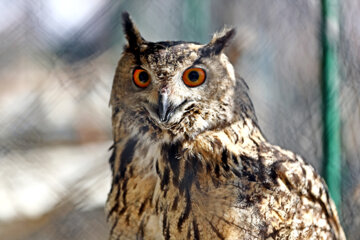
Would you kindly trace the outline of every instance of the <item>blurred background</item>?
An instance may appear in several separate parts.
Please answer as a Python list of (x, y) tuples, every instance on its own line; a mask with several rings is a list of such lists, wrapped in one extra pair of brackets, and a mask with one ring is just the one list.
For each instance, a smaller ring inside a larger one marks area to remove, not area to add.
[[(111, 146), (111, 116), (108, 104), (114, 72), (124, 44), (121, 22), (121, 13), (128, 10), (144, 38), (151, 41), (170, 40), (187, 40), (205, 43), (211, 39), (211, 34), (226, 25), (237, 27), (237, 36), (228, 52), (239, 74), (247, 81), (261, 127), (267, 137), (271, 142), (299, 153), (320, 172), (322, 165), (321, 68), (321, 1), (313, 0), (294, 1), (290, 0), (236, 0), (216, 1), (186, 0), (182, 1), (168, 0), (147, 1), (113, 0), (0, 0), (0, 239), (13, 240), (28, 240), (107, 239), (108, 231), (103, 210), (110, 184), (109, 153), (107, 149)], [(339, 59), (341, 80), (340, 85), (340, 100), (342, 143), (342, 192), (341, 219), (348, 239), (357, 239), (360, 234), (360, 35), (360, 1), (342, 0), (340, 6), (340, 34)]]

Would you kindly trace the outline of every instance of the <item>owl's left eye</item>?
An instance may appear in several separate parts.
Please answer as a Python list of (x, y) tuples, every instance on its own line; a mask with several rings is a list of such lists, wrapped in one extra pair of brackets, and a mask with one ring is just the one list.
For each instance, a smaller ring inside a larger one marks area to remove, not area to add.
[(204, 82), (206, 78), (206, 73), (204, 69), (200, 68), (190, 68), (186, 70), (185, 70), (182, 78), (185, 84), (189, 87), (196, 87), (204, 83)]
[(137, 86), (141, 88), (145, 88), (150, 85), (151, 79), (151, 78), (147, 71), (141, 68), (136, 68), (133, 72), (133, 80), (136, 85)]

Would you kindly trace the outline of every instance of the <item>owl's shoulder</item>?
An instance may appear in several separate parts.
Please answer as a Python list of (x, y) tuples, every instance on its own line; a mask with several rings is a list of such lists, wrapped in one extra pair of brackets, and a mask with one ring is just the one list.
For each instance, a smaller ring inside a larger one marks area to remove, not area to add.
[[(218, 188), (230, 188), (231, 192), (236, 195), (236, 201), (231, 204), (236, 208), (252, 210), (245, 212), (253, 216), (259, 213), (258, 220), (267, 226), (267, 236), (292, 236), (296, 237), (315, 236), (326, 239), (345, 239), (344, 235), (339, 222), (335, 206), (330, 197), (325, 183), (312, 166), (305, 162), (299, 155), (269, 143), (262, 136), (261, 132), (249, 123), (249, 122), (231, 125), (219, 131), (208, 132), (199, 137), (192, 152), (199, 153), (203, 156), (204, 165), (209, 166), (210, 172), (203, 174), (218, 180)], [(238, 213), (241, 219), (243, 213)]]

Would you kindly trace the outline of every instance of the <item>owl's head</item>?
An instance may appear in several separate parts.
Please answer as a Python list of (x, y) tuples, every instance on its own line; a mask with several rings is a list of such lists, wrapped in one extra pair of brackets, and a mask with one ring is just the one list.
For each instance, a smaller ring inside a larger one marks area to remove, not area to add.
[(223, 51), (226, 46), (235, 33), (235, 29), (228, 29), (214, 35), (211, 41), (204, 45), (196, 43), (179, 41), (149, 42), (144, 39), (129, 17), (128, 13), (123, 13), (124, 32), (128, 41), (117, 67), (112, 90), (111, 103), (114, 116), (120, 111), (123, 120), (132, 126), (151, 126), (173, 135), (177, 135), (183, 133), (187, 136), (192, 137), (205, 130), (218, 128), (228, 124), (239, 118), (242, 112), (252, 111), (252, 106), (247, 94), (247, 85), (240, 79), (236, 79), (234, 69)]

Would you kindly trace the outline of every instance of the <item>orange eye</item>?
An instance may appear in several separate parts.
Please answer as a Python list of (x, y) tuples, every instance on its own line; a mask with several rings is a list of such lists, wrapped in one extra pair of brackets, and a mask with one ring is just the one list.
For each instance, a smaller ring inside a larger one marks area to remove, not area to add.
[(200, 68), (190, 68), (186, 70), (185, 71), (182, 78), (185, 84), (189, 87), (196, 87), (204, 83), (206, 76), (205, 70), (204, 70)]
[(136, 68), (133, 73), (133, 80), (136, 85), (137, 86), (141, 88), (145, 88), (149, 85), (151, 81), (151, 77), (150, 76), (147, 72), (147, 71), (141, 68)]

